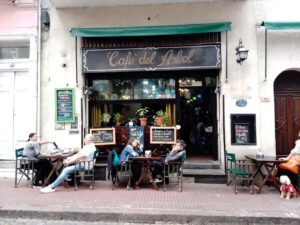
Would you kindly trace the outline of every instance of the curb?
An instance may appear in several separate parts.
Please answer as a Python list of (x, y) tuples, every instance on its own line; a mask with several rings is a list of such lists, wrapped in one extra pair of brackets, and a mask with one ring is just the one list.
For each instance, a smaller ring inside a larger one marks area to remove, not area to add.
[(28, 219), (56, 220), (86, 221), (93, 222), (97, 221), (137, 223), (153, 223), (158, 222), (190, 224), (226, 224), (237, 225), (246, 224), (244, 225), (253, 224), (283, 224), (296, 225), (300, 224), (300, 218), (296, 217), (277, 217), (261, 216), (257, 217), (253, 216), (232, 216), (198, 215), (192, 215), (156, 214), (137, 214), (101, 212), (102, 213), (74, 212), (52, 212), (38, 211), (16, 210), (0, 210), (0, 217), (5, 218), (20, 218), (20, 217)]

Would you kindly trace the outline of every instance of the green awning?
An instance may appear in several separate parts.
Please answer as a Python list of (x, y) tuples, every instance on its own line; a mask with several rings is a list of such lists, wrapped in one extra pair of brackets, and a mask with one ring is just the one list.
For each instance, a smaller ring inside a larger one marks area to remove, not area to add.
[(267, 22), (265, 21), (260, 25), (265, 26), (265, 29), (270, 30), (291, 30), (300, 29), (300, 22)]
[(119, 27), (113, 28), (115, 27), (105, 28), (72, 28), (71, 31), (72, 36), (81, 37), (123, 37), (144, 36), (148, 36), (171, 35), (176, 35), (195, 34), (206, 33), (219, 32), (231, 30), (231, 22), (220, 22), (218, 23), (195, 24), (177, 25), (160, 26), (126, 27)]

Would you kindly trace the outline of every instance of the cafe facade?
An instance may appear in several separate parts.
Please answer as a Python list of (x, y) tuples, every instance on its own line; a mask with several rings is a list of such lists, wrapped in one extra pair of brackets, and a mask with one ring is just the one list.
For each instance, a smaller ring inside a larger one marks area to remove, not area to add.
[[(119, 1), (113, 1), (109, 3), (92, 1), (73, 1), (70, 3), (53, 0), (44, 2), (42, 9), (49, 16), (49, 30), (43, 31), (41, 36), (48, 37), (42, 41), (41, 62), (41, 110), (40, 132), (45, 139), (54, 139), (63, 147), (81, 146), (84, 134), (96, 129), (114, 128), (117, 137), (114, 143), (124, 145), (131, 125), (140, 127), (140, 123), (136, 115), (136, 110), (149, 107), (147, 127), (143, 128), (145, 149), (171, 149), (170, 142), (163, 143), (151, 143), (151, 127), (158, 127), (154, 118), (157, 111), (161, 110), (167, 113), (166, 127), (176, 127), (176, 136), (187, 141), (187, 163), (196, 169), (202, 163), (216, 165), (221, 170), (224, 166), (224, 149), (234, 152), (240, 157), (246, 154), (255, 154), (259, 151), (272, 155), (277, 154), (280, 145), (287, 151), (294, 141), (284, 142), (283, 134), (289, 131), (293, 140), (297, 124), (292, 122), (297, 116), (297, 108), (293, 108), (293, 117), (285, 119), (291, 124), (283, 128), (279, 123), (285, 111), (280, 111), (284, 104), (297, 101), (298, 91), (297, 81), (299, 66), (299, 57), (297, 53), (300, 48), (297, 38), (300, 34), (297, 13), (293, 2), (284, 5), (279, 1), (274, 1), (271, 6), (265, 1), (175, 1), (171, 3), (161, 0), (150, 4), (134, 1), (125, 5)], [(249, 50), (246, 59), (237, 58), (240, 50)], [(121, 126), (113, 118), (118, 112), (121, 116)], [(104, 123), (103, 118), (105, 112), (112, 117)], [(104, 146), (100, 144), (99, 149), (109, 149), (112, 145)], [(288, 89), (292, 83), (293, 90)], [(289, 98), (291, 91), (294, 97)]]

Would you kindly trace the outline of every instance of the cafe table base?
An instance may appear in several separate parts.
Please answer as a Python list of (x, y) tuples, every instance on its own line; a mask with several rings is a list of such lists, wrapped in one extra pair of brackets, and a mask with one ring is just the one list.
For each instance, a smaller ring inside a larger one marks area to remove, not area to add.
[(63, 165), (63, 160), (70, 156), (74, 154), (75, 153), (67, 153), (65, 154), (46, 155), (40, 155), (39, 158), (42, 159), (47, 159), (49, 160), (52, 167), (52, 169), (49, 174), (44, 181), (44, 185), (46, 185), (50, 184), (50, 180), (54, 173), (58, 176), (61, 169)]
[[(266, 185), (268, 181), (272, 182), (275, 187), (276, 187), (279, 192), (280, 190), (280, 186), (276, 178), (277, 170), (277, 165), (280, 163), (286, 162), (286, 160), (280, 160), (275, 156), (271, 156), (257, 157), (253, 155), (247, 155), (245, 156), (248, 160), (249, 159), (255, 163), (256, 165), (256, 169), (253, 174), (252, 177), (253, 177), (253, 181), (251, 182), (254, 182), (255, 177), (260, 173), (263, 177), (263, 181), (259, 186), (257, 193), (261, 193), (262, 189)], [(264, 176), (263, 170), (267, 171), (265, 176)]]
[(159, 190), (155, 182), (152, 177), (152, 173), (150, 168), (152, 164), (153, 161), (160, 160), (160, 157), (145, 157), (141, 156), (143, 157), (136, 157), (130, 158), (134, 161), (140, 162), (142, 165), (141, 174), (137, 182), (136, 181), (134, 188), (137, 189), (141, 181), (145, 179), (145, 178), (149, 180), (155, 190)]

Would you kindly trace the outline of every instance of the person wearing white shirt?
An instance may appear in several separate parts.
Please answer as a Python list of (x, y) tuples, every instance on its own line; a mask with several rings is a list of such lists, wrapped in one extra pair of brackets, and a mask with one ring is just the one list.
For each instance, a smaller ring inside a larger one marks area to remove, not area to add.
[(96, 149), (94, 142), (94, 136), (88, 133), (85, 137), (84, 141), (85, 145), (84, 146), (79, 152), (74, 155), (70, 157), (69, 157), (63, 161), (64, 166), (65, 166), (63, 170), (56, 180), (51, 184), (41, 189), (40, 190), (41, 193), (50, 193), (55, 191), (55, 188), (65, 181), (68, 177), (70, 175), (75, 172), (75, 164), (79, 162), (80, 160), (85, 159), (93, 160), (94, 153)]

